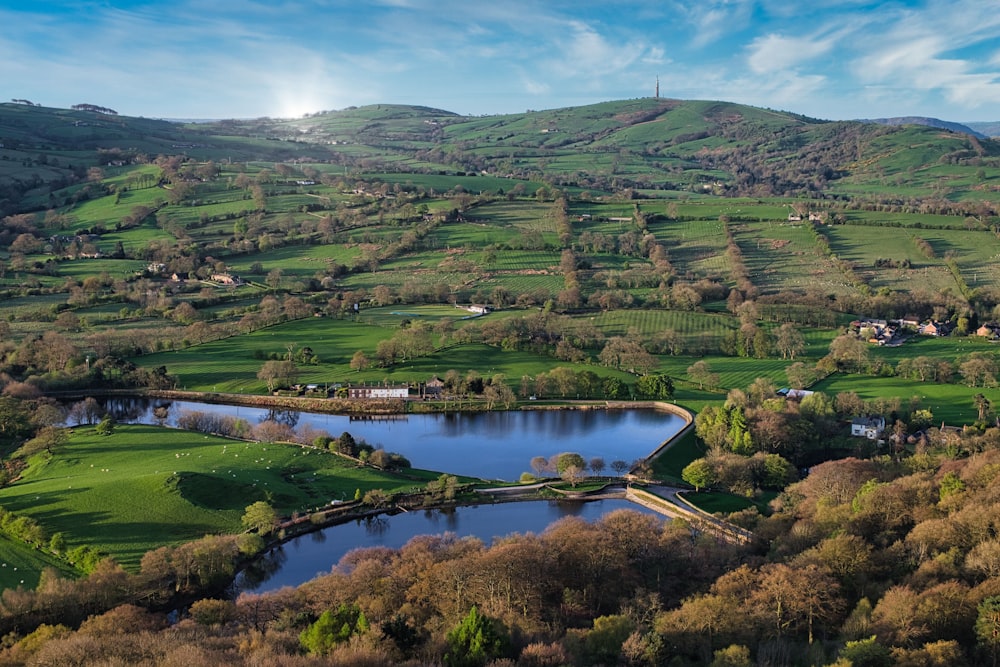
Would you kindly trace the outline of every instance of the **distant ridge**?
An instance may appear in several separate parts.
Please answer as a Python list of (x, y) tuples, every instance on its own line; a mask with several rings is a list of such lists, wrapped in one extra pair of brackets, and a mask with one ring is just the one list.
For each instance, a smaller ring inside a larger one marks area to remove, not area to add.
[(989, 122), (968, 122), (964, 124), (978, 132), (980, 132), (991, 137), (1000, 137), (1000, 121), (993, 121)]
[(918, 125), (927, 126), (972, 135), (981, 138), (989, 138), (988, 135), (962, 124), (929, 117), (911, 116), (898, 117), (873, 119), (860, 119), (860, 122), (893, 126), (912, 125)]

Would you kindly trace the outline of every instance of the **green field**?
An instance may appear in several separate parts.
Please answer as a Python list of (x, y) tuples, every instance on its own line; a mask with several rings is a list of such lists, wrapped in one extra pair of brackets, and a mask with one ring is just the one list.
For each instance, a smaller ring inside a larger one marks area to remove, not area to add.
[(284, 515), (320, 507), (332, 501), (354, 498), (355, 489), (406, 489), (421, 485), (436, 475), (418, 474), (412, 479), (402, 479), (367, 468), (360, 468), (342, 458), (312, 448), (228, 440), (198, 433), (146, 426), (119, 425), (111, 436), (98, 436), (91, 427), (76, 427), (70, 442), (53, 457), (43, 454), (35, 456), (19, 482), (0, 489), (0, 507), (36, 519), (49, 534), (64, 533), (69, 547), (88, 545), (112, 556), (128, 567), (136, 567), (143, 553), (166, 544), (177, 544), (211, 534), (239, 531), (244, 507), (260, 499), (270, 502)]
[(19, 541), (12, 540), (0, 535), (0, 590), (21, 588), (28, 589), (36, 589), (43, 568), (50, 567), (63, 575), (72, 575), (76, 574), (72, 566), (46, 552), (32, 548)]

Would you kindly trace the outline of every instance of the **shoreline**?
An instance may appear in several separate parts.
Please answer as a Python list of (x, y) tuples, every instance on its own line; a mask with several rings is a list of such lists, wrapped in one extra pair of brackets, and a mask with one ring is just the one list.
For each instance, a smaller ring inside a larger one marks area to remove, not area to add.
[[(682, 418), (688, 426), (693, 424), (693, 413), (680, 405), (659, 400), (637, 400), (633, 401), (590, 399), (538, 401), (518, 401), (512, 408), (487, 410), (482, 401), (472, 400), (459, 402), (427, 401), (416, 399), (361, 399), (298, 397), (234, 393), (204, 392), (178, 390), (93, 389), (95, 390), (61, 392), (50, 394), (61, 400), (83, 399), (89, 397), (118, 397), (157, 398), (249, 407), (276, 408), (323, 414), (344, 415), (372, 414), (377, 415), (497, 412), (512, 411), (585, 410), (654, 409), (666, 411)], [(659, 448), (645, 458), (652, 458)]]

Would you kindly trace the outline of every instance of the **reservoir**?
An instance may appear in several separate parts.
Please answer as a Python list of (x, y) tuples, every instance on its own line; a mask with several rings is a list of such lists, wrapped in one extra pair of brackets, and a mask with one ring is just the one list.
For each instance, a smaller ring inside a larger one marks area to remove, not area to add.
[(235, 592), (269, 592), (285, 586), (297, 586), (319, 575), (328, 573), (346, 553), (356, 548), (379, 547), (399, 548), (416, 535), (452, 533), (459, 537), (474, 536), (488, 544), (495, 538), (515, 533), (541, 533), (552, 523), (560, 519), (573, 516), (592, 522), (610, 511), (624, 509), (657, 515), (649, 510), (625, 500), (608, 499), (588, 502), (572, 501), (535, 501), (461, 507), (452, 509), (415, 511), (391, 516), (383, 515), (370, 520), (361, 520), (331, 527), (295, 538), (261, 557), (255, 565), (240, 574), (234, 584)]
[(538, 456), (549, 457), (562, 452), (577, 452), (587, 461), (595, 457), (603, 458), (610, 475), (612, 462), (618, 460), (629, 463), (649, 455), (663, 442), (678, 433), (685, 425), (683, 418), (671, 413), (652, 409), (576, 410), (545, 410), (399, 415), (388, 418), (359, 419), (355, 416), (309, 413), (194, 402), (150, 399), (110, 399), (106, 405), (121, 422), (155, 423), (153, 408), (167, 406), (166, 424), (175, 426), (177, 417), (187, 410), (236, 416), (254, 425), (270, 419), (288, 424), (298, 429), (306, 427), (326, 432), (336, 438), (344, 431), (375, 446), (404, 455), (414, 467), (491, 480), (515, 481), (525, 472), (532, 472), (531, 459)]
[[(577, 452), (586, 460), (602, 457), (607, 465), (604, 475), (612, 475), (612, 461), (631, 462), (646, 457), (685, 427), (685, 420), (672, 413), (652, 409), (578, 410), (550, 410), (402, 415), (367, 419), (348, 416), (277, 410), (195, 402), (151, 399), (110, 399), (105, 406), (119, 421), (175, 425), (183, 412), (215, 413), (237, 417), (254, 425), (270, 420), (321, 431), (335, 437), (347, 431), (358, 440), (404, 455), (414, 467), (491, 480), (516, 481), (522, 473), (532, 471), (530, 459), (540, 456), (547, 458), (562, 452)], [(348, 522), (294, 538), (263, 556), (236, 578), (234, 592), (267, 592), (286, 586), (296, 586), (331, 570), (349, 550), (370, 547), (399, 548), (416, 535), (449, 533), (476, 537), (485, 542), (514, 533), (541, 533), (553, 522), (572, 515), (592, 522), (617, 509), (652, 512), (622, 498), (591, 501), (534, 501), (417, 511)]]

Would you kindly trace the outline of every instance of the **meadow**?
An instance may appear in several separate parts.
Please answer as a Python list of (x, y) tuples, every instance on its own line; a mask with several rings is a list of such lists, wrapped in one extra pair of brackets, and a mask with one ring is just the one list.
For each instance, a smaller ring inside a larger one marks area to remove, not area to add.
[[(309, 511), (335, 501), (352, 499), (359, 488), (362, 493), (372, 489), (407, 490), (436, 478), (436, 474), (409, 470), (406, 477), (383, 473), (311, 447), (238, 441), (181, 430), (138, 425), (118, 425), (111, 436), (101, 436), (88, 426), (75, 427), (69, 442), (53, 456), (43, 453), (33, 457), (20, 482), (0, 489), (0, 506), (12, 512), (33, 517), (50, 535), (59, 532), (65, 536), (68, 548), (86, 544), (112, 556), (126, 567), (135, 568), (145, 552), (166, 544), (179, 544), (210, 534), (239, 532), (245, 507), (259, 499), (270, 503), (284, 515)], [(0, 541), (0, 560), (5, 555)]]

